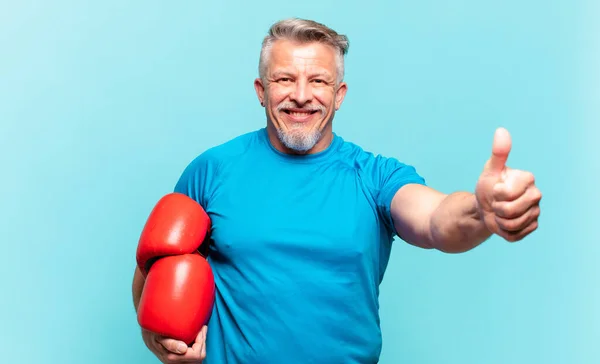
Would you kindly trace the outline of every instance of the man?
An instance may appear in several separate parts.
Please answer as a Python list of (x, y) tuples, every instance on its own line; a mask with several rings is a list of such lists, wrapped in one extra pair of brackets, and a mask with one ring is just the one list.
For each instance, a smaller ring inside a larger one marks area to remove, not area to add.
[[(378, 293), (395, 235), (415, 246), (451, 253), (465, 252), (478, 246), (494, 233), (512, 242), (522, 239), (537, 228), (541, 195), (531, 174), (504, 166), (512, 144), (507, 130), (498, 129), (493, 140), (491, 157), (485, 165), (474, 192), (441, 193), (428, 187), (415, 168), (392, 158), (374, 155), (343, 139), (332, 131), (332, 122), (344, 99), (347, 87), (343, 80), (347, 38), (321, 24), (305, 20), (291, 19), (275, 23), (264, 41), (259, 64), (259, 75), (254, 84), (259, 101), (266, 111), (267, 127), (243, 135), (206, 151), (192, 161), (183, 173), (174, 190), (194, 198), (208, 213), (213, 223), (209, 261), (214, 272), (217, 290), (214, 310), (207, 328), (202, 329), (193, 347), (145, 331), (142, 336), (150, 349), (162, 362), (250, 363), (375, 363), (379, 359), (381, 344), (378, 310)], [(136, 308), (143, 284), (136, 270), (133, 289)]]

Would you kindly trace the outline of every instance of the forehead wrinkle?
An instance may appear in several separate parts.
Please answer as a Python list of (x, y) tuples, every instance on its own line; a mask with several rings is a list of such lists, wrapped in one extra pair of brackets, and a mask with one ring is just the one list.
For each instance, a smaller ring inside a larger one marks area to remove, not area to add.
[(308, 45), (300, 45), (296, 48), (290, 49), (289, 44), (297, 46), (297, 43), (285, 41), (279, 41), (273, 47), (271, 51), (271, 68), (274, 72), (281, 69), (290, 72), (296, 72), (301, 71), (312, 73), (319, 73), (333, 78), (333, 73), (328, 70), (332, 67), (336, 67), (333, 71), (337, 71), (336, 59), (333, 52), (322, 52), (323, 48), (332, 50), (330, 46), (317, 44), (312, 46)]
[(308, 75), (310, 77), (317, 77), (332, 78), (333, 76), (330, 72), (323, 67), (318, 65), (289, 65), (277, 69), (273, 69), (272, 76), (287, 75), (295, 75), (299, 73)]

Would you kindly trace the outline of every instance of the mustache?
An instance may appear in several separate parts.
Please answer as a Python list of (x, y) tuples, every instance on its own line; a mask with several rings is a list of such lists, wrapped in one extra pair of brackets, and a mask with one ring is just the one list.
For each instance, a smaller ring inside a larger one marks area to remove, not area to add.
[(287, 109), (297, 109), (305, 111), (321, 111), (319, 112), (324, 113), (326, 112), (326, 108), (324, 106), (320, 105), (306, 105), (302, 107), (298, 107), (298, 105), (294, 103), (288, 102), (283, 102), (277, 106), (277, 111), (280, 112)]

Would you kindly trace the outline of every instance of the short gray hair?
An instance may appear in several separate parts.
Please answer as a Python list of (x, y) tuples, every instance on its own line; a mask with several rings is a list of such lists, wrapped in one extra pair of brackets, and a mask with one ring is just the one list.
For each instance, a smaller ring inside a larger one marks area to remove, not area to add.
[(344, 75), (344, 56), (348, 53), (349, 43), (346, 35), (339, 34), (332, 29), (316, 21), (294, 18), (278, 21), (270, 27), (268, 34), (263, 40), (259, 63), (259, 77), (264, 80), (271, 48), (274, 42), (278, 40), (288, 40), (303, 43), (316, 42), (329, 45), (336, 49), (337, 77), (337, 83), (342, 82)]

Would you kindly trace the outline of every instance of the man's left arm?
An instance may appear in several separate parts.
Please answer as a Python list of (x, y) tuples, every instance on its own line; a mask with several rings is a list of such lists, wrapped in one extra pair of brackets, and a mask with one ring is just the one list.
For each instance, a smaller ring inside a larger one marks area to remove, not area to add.
[(487, 239), (492, 234), (479, 217), (474, 194), (463, 192), (458, 192), (447, 195), (426, 186), (415, 184), (409, 184), (401, 188), (395, 195), (392, 201), (391, 211), (395, 228), (401, 238), (412, 245), (428, 249), (432, 248), (449, 253), (458, 253), (467, 251), (475, 247)]
[(506, 130), (498, 128), (494, 140), (491, 157), (487, 162), (477, 183), (474, 193), (464, 192), (445, 194), (423, 185), (409, 184), (402, 187), (395, 194), (391, 204), (391, 213), (394, 226), (399, 236), (408, 243), (424, 248), (432, 248), (449, 253), (458, 253), (470, 250), (482, 243), (494, 233), (509, 241), (514, 242), (522, 239), (537, 229), (540, 210), (539, 203), (542, 196), (531, 173), (510, 168), (505, 165), (511, 148), (510, 136)]

